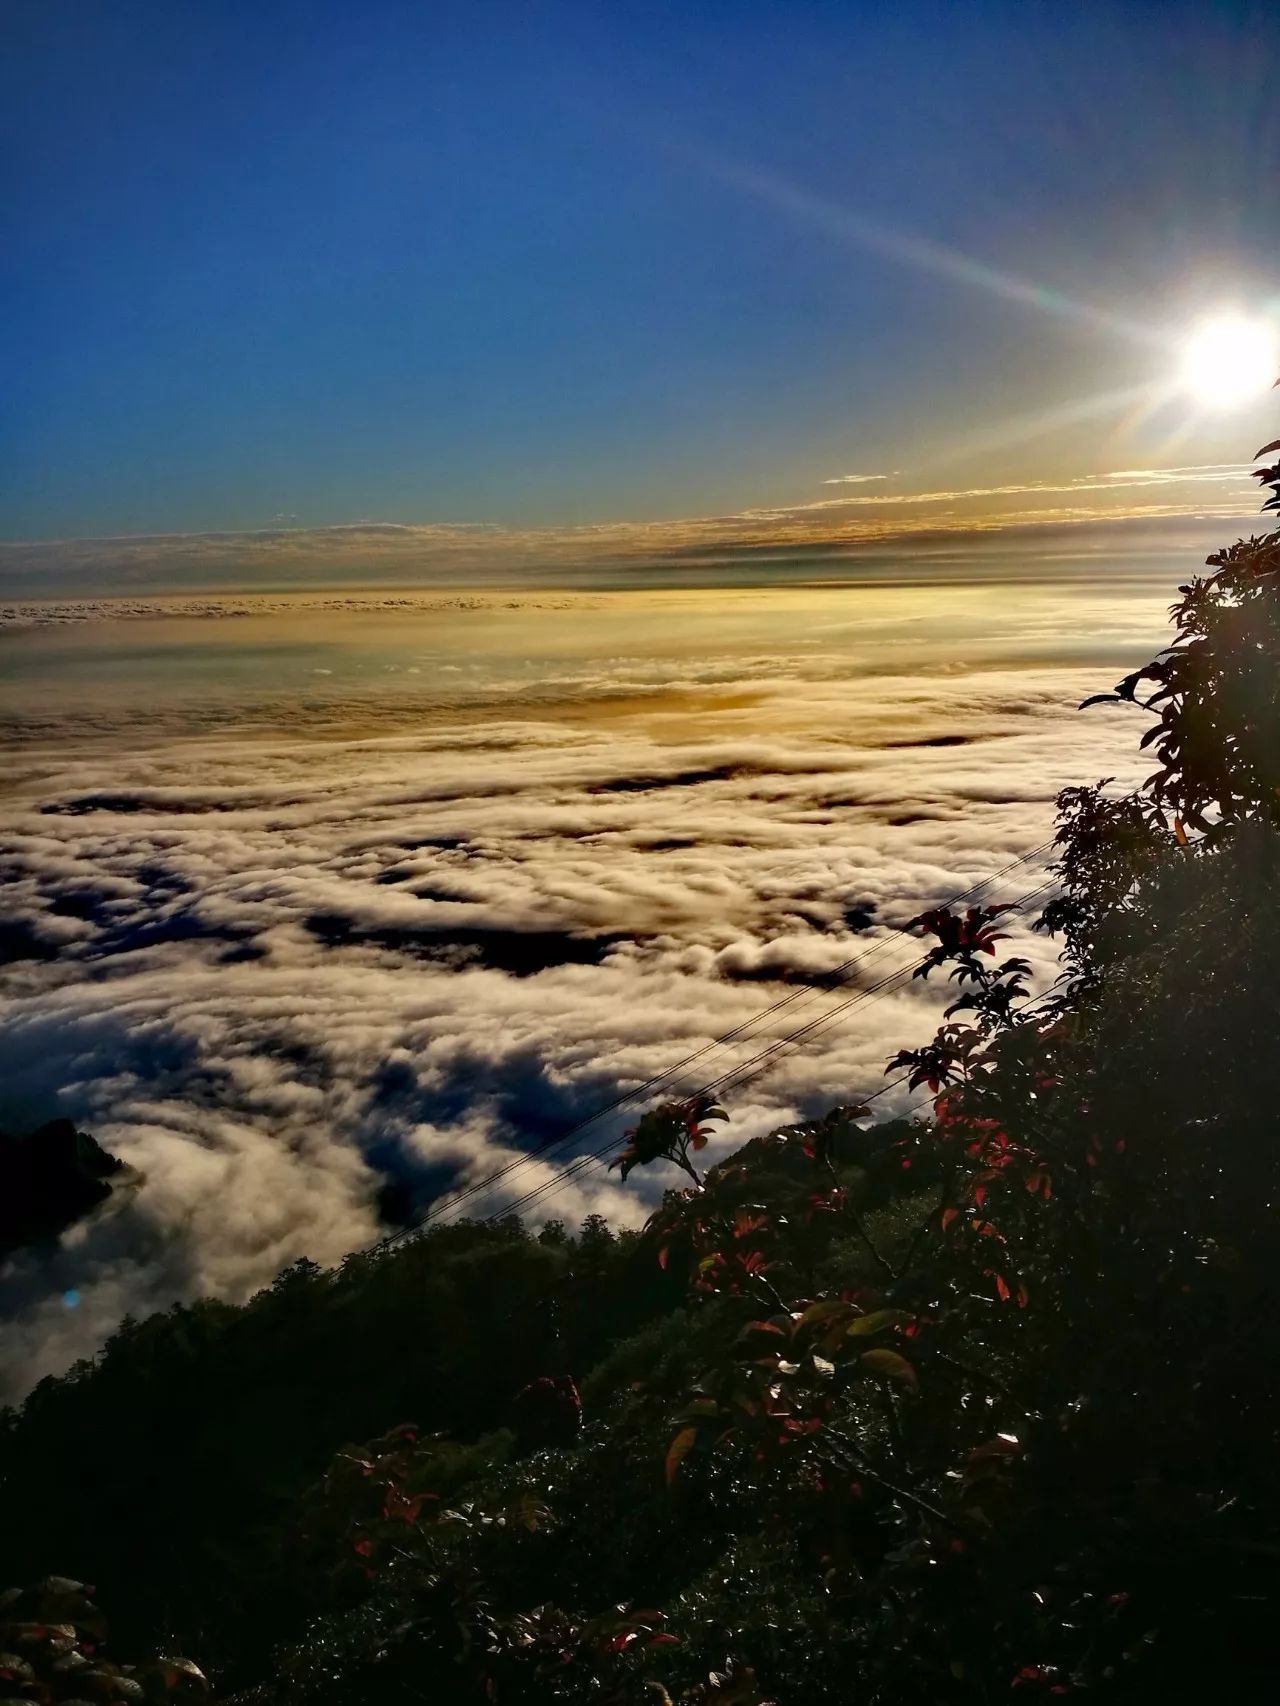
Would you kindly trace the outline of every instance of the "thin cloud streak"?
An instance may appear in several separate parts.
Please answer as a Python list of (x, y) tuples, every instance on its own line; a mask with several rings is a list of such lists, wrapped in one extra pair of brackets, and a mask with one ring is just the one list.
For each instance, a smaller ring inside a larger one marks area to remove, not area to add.
[[(649, 521), (607, 521), (570, 527), (514, 528), (486, 523), (401, 523), (368, 521), (324, 526), (0, 543), (0, 595), (26, 597), (232, 586), (321, 584), (341, 577), (371, 585), (382, 575), (404, 583), (558, 584), (658, 565), (666, 558), (674, 576), (681, 555), (765, 549), (897, 546), (904, 552), (943, 535), (982, 537), (1021, 528), (1204, 518), (1241, 520), (1252, 510), (1254, 496), (1244, 464), (1128, 470), (1051, 480), (902, 492), (877, 490), (745, 508), (734, 512)], [(1156, 489), (1169, 494), (1161, 503), (1124, 501), (1124, 493)], [(1095, 500), (1035, 506), (1007, 501), (1049, 497)], [(1213, 504), (1195, 495), (1195, 487), (1217, 489)], [(822, 482), (844, 486), (847, 477)]]
[[(1246, 481), (1249, 471), (1247, 464), (1219, 464), (1176, 468), (1125, 470), (1076, 477), (1066, 482), (1036, 481), (992, 486), (897, 494), (880, 494), (825, 500), (823, 505), (794, 506), (794, 510), (845, 505), (876, 505), (949, 502), (999, 496), (1092, 491), (1106, 491), (1186, 483), (1238, 483), (1242, 492), (1253, 491)], [(825, 485), (843, 485), (848, 477), (837, 477), (824, 480)]]

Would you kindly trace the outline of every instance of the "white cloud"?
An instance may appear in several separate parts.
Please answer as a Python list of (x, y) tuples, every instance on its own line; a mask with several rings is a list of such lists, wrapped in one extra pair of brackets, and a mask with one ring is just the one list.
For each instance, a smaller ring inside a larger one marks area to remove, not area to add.
[[(328, 1263), (377, 1234), (376, 1190), (387, 1171), (416, 1177), (424, 1189), (478, 1178), (796, 991), (809, 1018), (827, 1006), (804, 982), (883, 942), (874, 970), (911, 961), (896, 926), (1043, 839), (1058, 787), (1103, 773), (1140, 775), (1126, 715), (1069, 708), (1159, 641), (1163, 586), (1128, 594), (1091, 579), (1087, 591), (1030, 593), (1005, 603), (984, 593), (822, 596), (555, 601), (506, 613), (452, 607), (413, 614), (422, 631), (479, 665), (478, 633), (504, 657), (408, 692), (377, 669), (362, 697), (345, 687), (342, 648), (325, 699), (279, 700), (274, 724), (240, 732), (252, 706), (241, 688), (221, 710), (195, 698), (167, 712), (158, 679), (138, 677), (129, 699), (88, 713), (74, 702), (75, 675), (58, 676), (59, 706), (0, 805), (6, 917), (48, 951), (4, 969), (0, 1073), (13, 1123), (67, 1112), (137, 1169), (143, 1181), (102, 1216), (72, 1230), (53, 1259), (15, 1261), (3, 1278), (10, 1390), (94, 1347), (116, 1319), (203, 1292), (240, 1298), (302, 1253)], [(936, 992), (917, 983), (867, 1005), (734, 1098), (733, 1140), (878, 1086), (888, 1052), (931, 1026)], [(663, 1180), (638, 1176), (635, 1190), (596, 1170), (546, 1207), (571, 1217), (595, 1208), (634, 1219)], [(698, 1079), (761, 1047), (752, 1037), (699, 1061)], [(512, 1175), (508, 1200), (552, 1176), (552, 1157)], [(1028, 937), (1029, 952), (1046, 972), (1053, 950)], [(255, 690), (267, 693), (279, 666), (267, 659)], [(189, 649), (165, 691), (184, 689)], [(785, 1035), (790, 1008), (760, 1034)]]
[(1138, 480), (1154, 480), (1172, 482), (1185, 480), (1228, 481), (1237, 480), (1244, 481), (1250, 474), (1250, 465), (1242, 463), (1212, 464), (1172, 466), (1152, 469), (1126, 469), (1113, 471), (1104, 476), (1109, 480), (1123, 481)]
[[(1255, 495), (1248, 483), (1249, 468), (1241, 463), (1188, 467), (1122, 470), (1098, 475), (1082, 475), (1063, 482), (1038, 481), (910, 493), (871, 494), (795, 507), (799, 509), (829, 508), (844, 505), (902, 505), (948, 503), (1014, 496), (1094, 492), (1201, 483), (1234, 485), (1242, 495)], [(838, 485), (858, 477), (848, 476), (825, 480), (823, 484)]]

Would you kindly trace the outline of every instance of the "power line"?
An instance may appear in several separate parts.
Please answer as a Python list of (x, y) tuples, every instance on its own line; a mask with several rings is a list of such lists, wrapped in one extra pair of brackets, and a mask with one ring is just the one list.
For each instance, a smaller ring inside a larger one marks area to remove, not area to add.
[[(757, 1079), (770, 1069), (783, 1050), (804, 1043), (818, 1030), (832, 1023), (861, 1001), (879, 999), (893, 984), (901, 985), (914, 976), (917, 966), (913, 964), (898, 968), (867, 990), (857, 992), (795, 1032), (776, 1041), (757, 1055), (689, 1094), (721, 1094), (726, 1089)], [(614, 1146), (617, 1139), (611, 1136), (596, 1147), (583, 1152), (550, 1178), (483, 1219), (490, 1221), (515, 1213), (547, 1194), (552, 1194), (588, 1168), (602, 1160)], [(1029, 892), (1010, 910), (1023, 911), (1036, 903), (1041, 896), (1056, 886), (1056, 880), (1050, 879)], [(904, 1080), (897, 1079), (865, 1098), (868, 1102), (886, 1094)], [(516, 1165), (524, 1165), (538, 1158), (536, 1154), (523, 1157)], [(424, 1225), (434, 1216), (427, 1216), (417, 1224)], [(513, 1170), (509, 1167), (503, 1170), (504, 1175)]]
[[(485, 1192), (513, 1172), (566, 1143), (581, 1130), (628, 1101), (636, 1099), (666, 1079), (670, 1079), (722, 1043), (743, 1034), (750, 1025), (797, 1000), (802, 1005), (821, 996), (822, 990), (805, 989), (774, 1003), (771, 1008), (735, 1028), (639, 1086), (621, 1094), (532, 1151), (528, 1151), (481, 1180), (433, 1205), (412, 1225), (399, 1229), (383, 1242), (388, 1245), (400, 1241), (476, 1195)], [(915, 964), (897, 969), (797, 1031), (775, 1040), (746, 1063), (739, 1063), (711, 1082), (713, 1087), (731, 1082), (741, 1071), (816, 1030), (861, 1001), (875, 1000), (893, 984), (905, 982), (914, 972)], [(953, 897), (945, 905), (956, 905), (1048, 849), (1053, 843), (1052, 838)], [(844, 963), (854, 969), (902, 939), (890, 936), (863, 954)], [(1040, 885), (1017, 904), (1020, 909), (1031, 902), (1052, 883)]]
[[(498, 1220), (520, 1212), (540, 1199), (554, 1194), (582, 1173), (601, 1162), (607, 1151), (614, 1146), (610, 1143), (596, 1150), (584, 1152), (553, 1178), (530, 1190), (521, 1197), (484, 1218), (481, 1224), (492, 1224)], [(866, 1106), (899, 1087), (910, 1078), (910, 1072), (905, 1072), (862, 1099), (860, 1105)], [(1050, 991), (1026, 1002), (1015, 1011), (1025, 1015), (1050, 998)], [(919, 1106), (928, 1097), (923, 1097), (914, 1104), (909, 1104), (904, 1113), (910, 1112), (912, 1106)]]
[[(483, 1178), (431, 1204), (423, 1215), (380, 1240), (373, 1248), (390, 1247), (503, 1180), (513, 1172), (570, 1141), (578, 1133), (616, 1109), (643, 1096), (687, 1069), (711, 1052), (745, 1036), (752, 1029), (793, 1005), (803, 1006), (821, 997), (827, 988), (838, 987), (857, 970), (901, 941), (901, 936), (886, 936), (872, 947), (848, 959), (823, 976), (824, 989), (808, 987), (795, 990), (673, 1064), (590, 1111), (554, 1137), (550, 1138)], [(1057, 837), (1051, 837), (940, 904), (951, 908), (970, 900), (980, 891), (1050, 850)], [(879, 991), (902, 974), (898, 970), (847, 999), (846, 1006), (864, 999), (874, 999)], [(769, 1047), (781, 1046), (792, 1039), (787, 1036)], [(768, 1049), (752, 1059), (762, 1058)]]
[[(717, 1094), (731, 1083), (749, 1082), (750, 1078), (740, 1079), (739, 1074), (746, 1071), (758, 1060), (766, 1060), (765, 1071), (773, 1063), (767, 1058), (777, 1050), (810, 1040), (811, 1036), (863, 999), (878, 999), (880, 990), (886, 992), (889, 985), (908, 981), (915, 976), (918, 966), (913, 965), (894, 972), (869, 989), (853, 995), (799, 1029), (764, 1050), (750, 1060), (739, 1064), (703, 1088), (705, 1094)], [(1035, 904), (1039, 898), (1057, 886), (1056, 879), (1051, 879), (1032, 890), (1010, 909), (1020, 912)], [(754, 1073), (750, 1077), (759, 1077), (763, 1073)]]

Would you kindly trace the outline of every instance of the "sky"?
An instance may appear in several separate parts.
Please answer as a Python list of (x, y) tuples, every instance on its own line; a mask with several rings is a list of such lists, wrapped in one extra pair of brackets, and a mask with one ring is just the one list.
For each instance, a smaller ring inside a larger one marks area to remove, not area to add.
[[(387, 1184), (424, 1205), (451, 1183), (483, 1185), (486, 1211), (556, 1179), (585, 1113), (693, 1059), (732, 1073), (726, 1146), (885, 1085), (885, 1058), (932, 1031), (942, 991), (915, 978), (910, 919), (971, 889), (1015, 902), (1040, 888), (1060, 788), (1145, 775), (1137, 707), (1076, 709), (1165, 644), (1170, 595), (1214, 548), (1261, 527), (1248, 458), (1278, 430), (1280, 113), (1273, 92), (1274, 4), (1013, 0), (410, 4), (324, 0), (0, 0), (0, 1117), (6, 1131), (69, 1116), (128, 1164), (128, 1184), (57, 1242), (0, 1263), (1, 1401), (98, 1347), (119, 1319), (206, 1294), (241, 1299), (302, 1254), (329, 1263), (387, 1230)], [(669, 1180), (583, 1167), (540, 1212), (637, 1222)], [(795, 1046), (792, 998), (821, 1004), (837, 965), (858, 1007)], [(1226, 318), (1246, 334), (1247, 384), (1211, 408), (1233, 361), (1196, 329)], [(1007, 917), (1040, 988), (1054, 977), (1056, 943)], [(738, 1068), (775, 1040), (768, 1072)]]
[[(357, 581), (432, 569), (469, 574), (613, 550), (663, 556), (721, 545), (859, 540), (985, 525), (1248, 511), (1242, 461), (1268, 425), (1264, 404), (1211, 414), (1169, 387), (1189, 325), (1220, 309), (1276, 319), (1280, 117), (1268, 82), (1269, 6), (1240, 3), (815, 3), (441, 3), (43, 3), (3, 6), (6, 49), (0, 73), (0, 529), (15, 584), (37, 595), (74, 559), (78, 588), (191, 580), (269, 580), (282, 547)], [(112, 545), (69, 556), (55, 542), (150, 535), (143, 555)], [(1154, 468), (1161, 483), (1108, 481)]]

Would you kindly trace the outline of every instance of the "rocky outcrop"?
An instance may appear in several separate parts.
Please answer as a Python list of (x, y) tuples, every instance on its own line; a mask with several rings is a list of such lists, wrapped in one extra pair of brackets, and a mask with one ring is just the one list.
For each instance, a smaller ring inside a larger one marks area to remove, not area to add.
[(21, 1137), (0, 1131), (0, 1259), (24, 1246), (49, 1240), (111, 1196), (113, 1178), (125, 1172), (124, 1165), (68, 1119), (56, 1119)]

